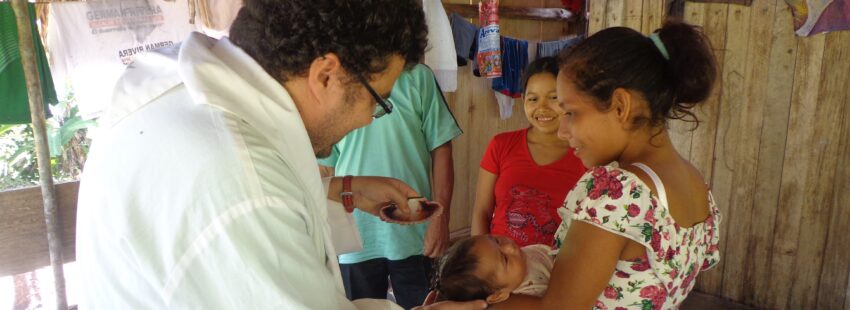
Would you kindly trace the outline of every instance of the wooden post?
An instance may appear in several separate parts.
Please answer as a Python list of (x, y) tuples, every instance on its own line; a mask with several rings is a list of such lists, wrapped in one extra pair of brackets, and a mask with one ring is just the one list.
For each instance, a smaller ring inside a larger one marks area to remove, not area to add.
[(43, 199), (49, 251), (51, 265), (53, 269), (56, 294), (57, 309), (67, 309), (63, 263), (60, 222), (58, 211), (54, 197), (54, 189), (46, 131), (45, 114), (40, 82), (37, 69), (36, 58), (30, 19), (26, 0), (13, 0), (11, 4), (16, 17), (20, 50), (26, 83), (35, 141), (40, 181)]

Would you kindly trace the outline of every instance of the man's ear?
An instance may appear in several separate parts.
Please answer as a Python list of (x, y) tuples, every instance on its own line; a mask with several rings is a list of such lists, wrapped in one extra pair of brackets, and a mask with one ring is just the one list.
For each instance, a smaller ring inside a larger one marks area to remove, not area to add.
[(510, 297), (510, 293), (511, 292), (506, 289), (500, 289), (487, 297), (485, 301), (489, 304), (493, 304), (501, 302), (507, 299)]
[(631, 119), (633, 118), (635, 112), (634, 109), (636, 105), (634, 94), (623, 88), (616, 88), (613, 93), (611, 99), (610, 111), (614, 111), (617, 120), (627, 128), (632, 125)]
[(342, 66), (338, 57), (338, 56), (333, 53), (329, 53), (319, 57), (315, 58), (308, 68), (307, 77), (308, 85), (313, 92), (315, 96), (320, 97), (328, 94), (327, 89), (336, 82), (334, 79), (342, 71)]

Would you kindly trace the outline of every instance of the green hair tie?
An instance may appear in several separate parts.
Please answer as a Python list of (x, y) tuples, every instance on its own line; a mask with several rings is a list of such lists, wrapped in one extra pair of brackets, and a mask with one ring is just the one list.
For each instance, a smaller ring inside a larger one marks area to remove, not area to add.
[(659, 52), (661, 53), (665, 60), (669, 60), (670, 58), (669, 54), (664, 44), (657, 33), (653, 33), (649, 35), (649, 37), (655, 45)]

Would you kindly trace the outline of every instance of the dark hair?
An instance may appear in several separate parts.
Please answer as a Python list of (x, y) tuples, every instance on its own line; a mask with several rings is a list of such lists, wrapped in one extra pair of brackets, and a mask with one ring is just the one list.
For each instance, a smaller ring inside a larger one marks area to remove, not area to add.
[(230, 40), (253, 58), (274, 78), (283, 81), (304, 73), (313, 60), (328, 53), (335, 53), (339, 58), (343, 67), (352, 74), (361, 75), (369, 79), (369, 75), (385, 70), (388, 63), (388, 55), (397, 54), (405, 59), (407, 68), (422, 60), (427, 42), (427, 31), (421, 1), (407, 0), (245, 0), (230, 30)]
[(432, 289), (438, 292), (440, 300), (464, 301), (479, 300), (484, 300), (496, 290), (487, 283), (487, 282), (479, 278), (475, 273), (478, 263), (478, 258), (470, 252), (475, 242), (474, 237), (467, 237), (454, 243), (444, 254), (439, 260), (439, 263), (436, 269), (437, 274), (433, 278)]
[(536, 74), (543, 73), (548, 73), (557, 76), (559, 69), (558, 63), (558, 59), (554, 57), (542, 57), (535, 60), (528, 65), (525, 69), (523, 73), (522, 80), (522, 90), (523, 96), (527, 88), (528, 80)]
[(665, 59), (660, 50), (650, 38), (630, 28), (616, 27), (603, 30), (591, 36), (561, 56), (561, 68), (574, 82), (577, 89), (588, 94), (597, 99), (597, 107), (601, 110), (608, 109), (613, 91), (618, 88), (628, 89), (640, 92), (649, 103), (651, 112), (650, 119), (639, 119), (635, 122), (648, 122), (652, 125), (664, 124), (667, 119), (679, 119), (698, 123), (696, 116), (689, 109), (708, 98), (717, 76), (716, 62), (709, 41), (699, 28), (679, 21), (669, 20), (656, 32), (669, 54), (669, 59)]

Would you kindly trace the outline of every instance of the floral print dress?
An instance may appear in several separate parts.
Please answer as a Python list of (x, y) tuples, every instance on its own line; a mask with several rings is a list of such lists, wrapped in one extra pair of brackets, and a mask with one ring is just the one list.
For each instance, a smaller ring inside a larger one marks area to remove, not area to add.
[(694, 287), (694, 280), (699, 273), (716, 265), (720, 259), (718, 250), (720, 214), (709, 191), (710, 216), (703, 222), (688, 228), (680, 227), (669, 214), (664, 188), (656, 174), (643, 164), (634, 164), (652, 177), (658, 193), (650, 193), (650, 188), (631, 172), (613, 167), (597, 167), (587, 172), (568, 195), (559, 212), (563, 220), (555, 236), (555, 247), (560, 248), (572, 221), (584, 221), (607, 231), (627, 238), (645, 246), (647, 250), (645, 256), (631, 260), (620, 260), (605, 289), (598, 298), (594, 309), (612, 310), (631, 309), (676, 309)]

